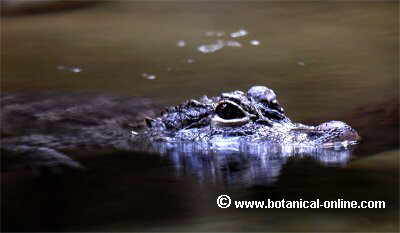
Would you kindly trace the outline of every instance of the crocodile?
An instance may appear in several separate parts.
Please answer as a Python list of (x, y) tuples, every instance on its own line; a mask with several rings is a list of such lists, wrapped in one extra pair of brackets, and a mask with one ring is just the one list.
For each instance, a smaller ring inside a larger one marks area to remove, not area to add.
[(205, 96), (197, 100), (191, 99), (180, 105), (166, 108), (158, 117), (156, 113), (162, 110), (160, 106), (145, 98), (61, 94), (57, 93), (35, 94), (1, 94), (1, 133), (2, 171), (14, 170), (22, 167), (37, 168), (82, 168), (81, 164), (75, 160), (80, 156), (110, 152), (117, 150), (130, 151), (144, 149), (150, 151), (151, 147), (141, 147), (157, 142), (195, 142), (202, 148), (210, 143), (226, 140), (237, 140), (253, 143), (269, 142), (285, 145), (320, 147), (328, 147), (356, 143), (360, 138), (357, 132), (344, 122), (332, 121), (315, 126), (309, 126), (291, 121), (286, 115), (273, 90), (263, 86), (253, 86), (245, 93), (241, 91), (224, 92), (219, 96), (210, 98)]
[(79, 170), (84, 167), (77, 161), (83, 157), (112, 153), (117, 150), (132, 150), (130, 139), (132, 130), (139, 131), (145, 127), (144, 118), (148, 116), (155, 116), (161, 109), (160, 105), (147, 98), (123, 96), (104, 95), (84, 93), (68, 93), (42, 92), (36, 93), (26, 92), (24, 93), (2, 93), (0, 97), (1, 110), (0, 114), (1, 126), (1, 171), (12, 171), (20, 169), (30, 169), (39, 174), (44, 170)]
[(286, 116), (284, 109), (279, 102), (275, 93), (272, 89), (264, 86), (253, 86), (246, 93), (239, 90), (223, 93), (219, 96), (210, 98), (206, 96), (196, 99), (189, 100), (180, 105), (167, 108), (156, 118), (147, 118), (146, 121), (148, 128), (145, 133), (150, 140), (159, 141), (188, 141), (209, 142), (221, 140), (231, 137), (235, 137), (245, 141), (259, 141), (302, 146), (325, 147), (331, 147), (341, 145), (355, 144), (361, 139), (356, 130), (347, 124), (341, 121), (329, 121), (315, 126), (311, 126), (295, 122)]

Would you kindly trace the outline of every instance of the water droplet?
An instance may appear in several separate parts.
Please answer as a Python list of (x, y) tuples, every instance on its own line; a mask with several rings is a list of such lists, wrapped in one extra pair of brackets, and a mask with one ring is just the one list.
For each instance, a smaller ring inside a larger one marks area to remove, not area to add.
[(177, 42), (177, 46), (180, 47), (185, 47), (186, 46), (186, 42), (184, 40), (180, 40)]
[(242, 29), (240, 29), (240, 30), (236, 32), (233, 32), (229, 35), (233, 38), (242, 37), (247, 35), (248, 33), (246, 30)]
[(233, 47), (241, 47), (242, 46), (239, 42), (235, 41), (226, 41), (226, 46)]
[(257, 40), (252, 40), (251, 39), (250, 44), (256, 46), (260, 45), (260, 42)]

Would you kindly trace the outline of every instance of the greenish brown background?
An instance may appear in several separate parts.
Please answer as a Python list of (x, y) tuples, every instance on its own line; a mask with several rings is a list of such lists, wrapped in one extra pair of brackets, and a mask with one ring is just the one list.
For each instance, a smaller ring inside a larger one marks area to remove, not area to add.
[[(177, 104), (189, 98), (206, 94), (212, 96), (228, 90), (246, 90), (254, 84), (265, 85), (275, 90), (289, 117), (297, 121), (317, 122), (335, 119), (348, 121), (358, 129), (365, 140), (354, 157), (360, 158), (343, 168), (322, 168), (314, 164), (290, 163), (284, 170), (280, 181), (273, 187), (254, 187), (250, 189), (228, 189), (223, 184), (199, 185), (191, 178), (175, 181), (165, 167), (161, 169), (146, 159), (134, 159), (129, 167), (122, 165), (127, 161), (117, 158), (109, 176), (101, 172), (111, 164), (105, 160), (94, 165), (95, 171), (79, 187), (84, 198), (74, 194), (75, 185), (71, 180), (60, 190), (72, 195), (71, 199), (63, 198), (74, 207), (87, 204), (84, 209), (71, 209), (59, 214), (63, 217), (56, 230), (93, 231), (377, 231), (398, 231), (398, 123), (399, 7), (396, 1), (131, 1), (102, 1), (80, 9), (53, 11), (28, 14), (13, 14), (1, 17), (1, 92), (50, 91), (73, 93), (89, 92), (107, 94), (150, 97), (164, 104)], [(255, 211), (221, 210), (216, 208), (214, 197), (224, 191), (244, 199), (251, 198), (262, 199), (267, 192), (277, 196), (335, 199), (341, 196), (354, 199), (389, 200), (390, 208), (383, 210), (349, 211), (335, 210)], [(204, 36), (207, 31), (222, 31), (228, 34), (243, 28), (248, 31), (249, 35), (236, 39), (243, 44), (241, 48), (228, 47), (211, 54), (201, 54), (196, 47), (219, 39)], [(35, 204), (23, 210), (28, 215), (21, 215), (21, 224), (41, 225), (30, 218), (42, 206)], [(26, 191), (12, 183), (7, 185), (18, 194), (11, 202), (26, 197)], [(59, 66), (79, 67), (83, 70), (78, 73), (58, 69)], [(143, 77), (143, 73), (155, 74), (157, 78), (151, 81)], [(249, 40), (260, 40), (260, 46), (250, 46)], [(182, 49), (176, 45), (180, 39), (187, 43)], [(393, 109), (389, 115), (380, 115), (386, 108)], [(379, 125), (388, 119), (391, 123), (384, 128)], [(157, 193), (169, 195), (154, 202), (159, 197)], [(188, 58), (194, 59), (194, 63), (187, 63)]]

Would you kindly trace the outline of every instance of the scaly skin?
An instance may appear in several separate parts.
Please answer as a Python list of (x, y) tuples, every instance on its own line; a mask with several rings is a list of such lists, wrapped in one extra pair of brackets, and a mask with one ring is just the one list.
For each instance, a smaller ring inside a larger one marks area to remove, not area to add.
[(315, 126), (309, 126), (293, 122), (284, 114), (284, 110), (277, 100), (274, 91), (264, 86), (254, 86), (249, 89), (247, 93), (240, 91), (235, 91), (227, 93), (222, 93), (221, 96), (209, 98), (205, 96), (197, 100), (190, 100), (178, 106), (167, 108), (157, 119), (147, 119), (148, 130), (144, 133), (152, 140), (171, 141), (199, 141), (204, 142), (221, 139), (228, 137), (238, 137), (247, 141), (264, 141), (282, 144), (329, 147), (342, 143), (354, 143), (360, 140), (358, 133), (346, 123), (338, 121), (331, 121)]
[(73, 168), (73, 169), (82, 167), (79, 163), (73, 160), (82, 155), (94, 155), (116, 150), (133, 150), (130, 141), (131, 131), (145, 128), (144, 116), (152, 116), (159, 111), (160, 107), (148, 99), (133, 97), (123, 97), (100, 95), (52, 93), (2, 93), (0, 100), (1, 108), (0, 116), (1, 124), (1, 151), (2, 171), (9, 171), (29, 167), (37, 170), (61, 167)]

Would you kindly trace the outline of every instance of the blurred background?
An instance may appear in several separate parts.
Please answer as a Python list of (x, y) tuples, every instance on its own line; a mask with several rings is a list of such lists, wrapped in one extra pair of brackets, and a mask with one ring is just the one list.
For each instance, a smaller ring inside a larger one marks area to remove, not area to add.
[[(281, 180), (273, 186), (229, 189), (220, 184), (200, 185), (188, 177), (178, 181), (168, 176), (168, 168), (148, 162), (149, 158), (135, 159), (135, 168), (124, 166), (116, 170), (112, 179), (105, 174), (89, 176), (84, 184), (69, 180), (56, 190), (56, 200), (52, 194), (40, 195), (37, 186), (28, 181), (29, 185), (22, 188), (11, 179), (5, 180), (10, 195), (1, 201), (10, 203), (8, 222), (11, 230), (137, 231), (322, 231), (398, 231), (398, 154), (399, 42), (398, 1), (136, 1), (20, 1), (2, 0), (1, 5), (1, 92), (56, 91), (68, 93), (89, 93), (149, 97), (165, 105), (177, 104), (187, 99), (204, 95), (213, 96), (225, 91), (246, 90), (253, 85), (264, 85), (274, 89), (288, 116), (294, 120), (313, 124), (334, 119), (343, 120), (358, 129), (365, 142), (356, 150), (355, 157), (363, 158), (344, 168), (325, 168), (305, 162), (290, 164), (285, 168)], [(221, 190), (243, 197), (262, 200), (267, 192), (276, 197), (313, 197), (386, 200), (392, 203), (388, 209), (355, 211), (345, 210), (292, 211), (217, 210), (214, 199)], [(27, 186), (30, 193), (37, 192), (34, 205), (28, 201)], [(99, 171), (110, 163), (105, 158), (96, 165)], [(91, 192), (77, 191), (83, 198), (70, 193), (78, 187)], [(168, 193), (151, 205), (151, 198), (158, 199), (157, 193)], [(54, 208), (53, 203), (63, 203), (61, 209)], [(126, 181), (127, 173), (136, 178)], [(93, 200), (81, 208), (88, 199)], [(164, 169), (153, 169), (160, 166)]]

